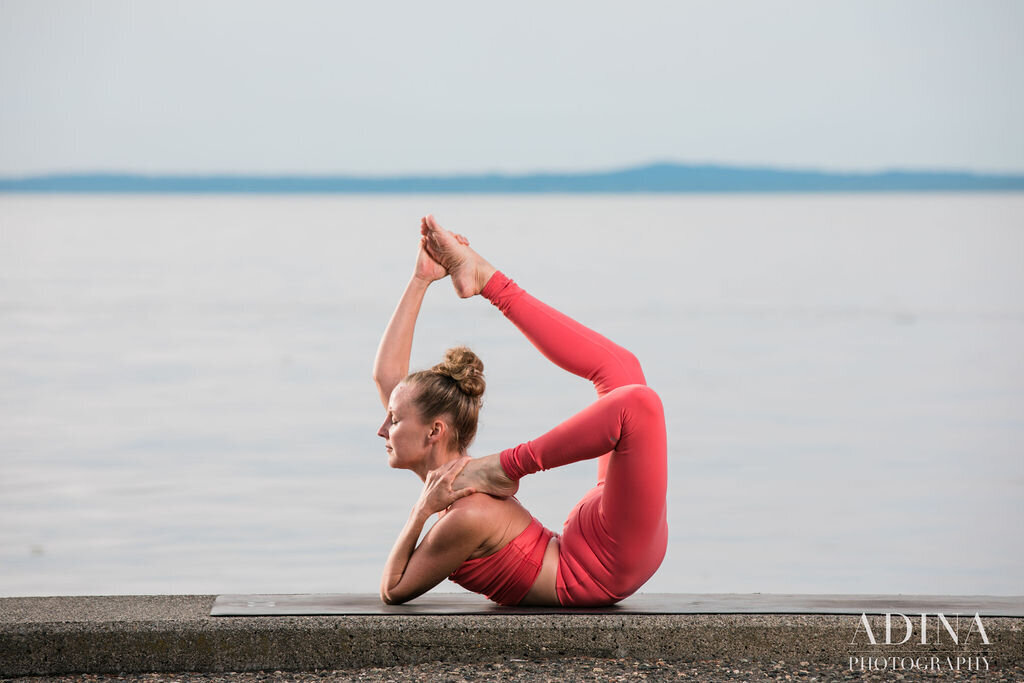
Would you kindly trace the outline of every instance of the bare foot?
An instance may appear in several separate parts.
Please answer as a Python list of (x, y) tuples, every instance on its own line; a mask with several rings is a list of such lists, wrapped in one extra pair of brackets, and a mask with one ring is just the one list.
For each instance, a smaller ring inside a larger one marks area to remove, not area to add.
[[(470, 243), (468, 239), (464, 235), (457, 233), (452, 233), (458, 242), (464, 245), (468, 246)], [(426, 221), (426, 216), (421, 219), (421, 234), (425, 236), (427, 234)]]
[(441, 228), (430, 214), (422, 220), (421, 232), (427, 238), (426, 247), (430, 256), (443, 266), (450, 275), (457, 294), (463, 299), (479, 294), (495, 271), (494, 267), (468, 246), (468, 239)]
[(519, 486), (518, 481), (509, 478), (501, 467), (499, 454), (494, 454), (483, 457), (471, 459), (456, 477), (452, 484), (452, 489), (457, 490), (465, 488), (472, 488), (478, 492), (488, 493), (503, 498), (514, 495), (518, 490)]

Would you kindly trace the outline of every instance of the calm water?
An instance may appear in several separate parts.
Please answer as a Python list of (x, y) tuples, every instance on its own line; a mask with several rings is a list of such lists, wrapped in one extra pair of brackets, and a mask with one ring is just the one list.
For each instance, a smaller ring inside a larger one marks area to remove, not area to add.
[[(399, 197), (0, 197), (0, 591), (1, 595), (375, 591), (384, 559), (421, 486), (414, 474), (390, 470), (376, 429), (382, 416), (370, 375), (375, 346), (414, 263), (419, 215), (431, 211), (528, 290), (635, 351), (667, 407), (670, 448), (670, 546), (666, 562), (644, 591), (1024, 594), (1024, 361), (1024, 195)], [(433, 364), (447, 345), (469, 343), (485, 360), (489, 386), (475, 454), (487, 454), (537, 435), (592, 400), (590, 385), (551, 366), (485, 300), (459, 300), (444, 281), (427, 294), (413, 352), (413, 367)], [(591, 463), (526, 479), (519, 496), (542, 522), (556, 530), (595, 476)]]

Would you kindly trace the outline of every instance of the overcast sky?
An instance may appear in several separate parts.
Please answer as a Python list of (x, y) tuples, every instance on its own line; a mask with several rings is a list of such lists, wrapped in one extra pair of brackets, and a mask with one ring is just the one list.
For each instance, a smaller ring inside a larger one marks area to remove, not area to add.
[(59, 171), (393, 173), (501, 170), (508, 171), (610, 168), (658, 160), (844, 169), (929, 168), (1024, 172), (1024, 2), (979, 0), (748, 2), (515, 2), (152, 2), (0, 0), (0, 175)]

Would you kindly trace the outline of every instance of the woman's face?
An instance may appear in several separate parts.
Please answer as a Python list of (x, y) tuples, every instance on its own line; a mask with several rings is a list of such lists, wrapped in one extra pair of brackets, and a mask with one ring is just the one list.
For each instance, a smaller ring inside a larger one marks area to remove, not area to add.
[(419, 411), (411, 400), (414, 394), (415, 388), (400, 382), (393, 390), (389, 402), (388, 411), (384, 422), (378, 431), (378, 435), (384, 438), (390, 467), (406, 469), (423, 459), (429, 453), (429, 438), (432, 426), (423, 420)]

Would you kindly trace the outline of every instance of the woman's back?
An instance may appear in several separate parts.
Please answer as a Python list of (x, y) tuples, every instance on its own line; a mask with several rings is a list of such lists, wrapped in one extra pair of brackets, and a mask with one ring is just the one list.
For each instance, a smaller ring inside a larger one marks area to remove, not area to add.
[(447, 510), (438, 513), (441, 519), (451, 511), (458, 510), (471, 514), (480, 526), (481, 543), (467, 559), (476, 559), (495, 554), (519, 536), (531, 524), (532, 514), (514, 497), (500, 498), (484, 493), (475, 493), (455, 501)]
[[(554, 534), (533, 517), (514, 497), (500, 498), (481, 493), (477, 493), (455, 501), (448, 510), (471, 517), (476, 523), (481, 539), (480, 544), (460, 566), (450, 574), (449, 579), (469, 590), (483, 594), (502, 605), (515, 605), (523, 603), (555, 604), (553, 571), (557, 558), (557, 543), (551, 543)], [(543, 573), (547, 559), (548, 571)]]

